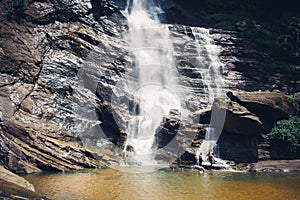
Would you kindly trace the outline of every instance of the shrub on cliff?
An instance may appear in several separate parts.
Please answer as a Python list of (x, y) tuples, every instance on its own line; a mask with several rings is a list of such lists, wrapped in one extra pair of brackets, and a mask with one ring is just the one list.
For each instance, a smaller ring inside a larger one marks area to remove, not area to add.
[(296, 94), (292, 95), (290, 95), (289, 98), (291, 101), (294, 107), (295, 111), (294, 115), (300, 115), (300, 101)]
[(286, 120), (284, 120), (278, 121), (274, 127), (269, 134), (270, 137), (273, 142), (277, 144), (283, 154), (294, 154), (298, 152), (300, 152), (300, 116), (294, 116)]

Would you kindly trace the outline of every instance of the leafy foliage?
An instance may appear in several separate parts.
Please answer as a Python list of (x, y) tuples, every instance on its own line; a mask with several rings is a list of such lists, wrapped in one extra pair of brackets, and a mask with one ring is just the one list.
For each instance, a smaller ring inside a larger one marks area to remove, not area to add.
[(291, 119), (278, 121), (269, 134), (270, 138), (276, 143), (282, 147), (282, 151), (293, 153), (299, 152), (300, 148), (300, 117), (298, 116), (294, 116), (290, 118)]
[(289, 98), (291, 100), (294, 107), (295, 109), (295, 113), (296, 111), (295, 115), (299, 115), (300, 113), (300, 101), (296, 95), (290, 95)]
[(273, 128), (269, 134), (270, 137), (272, 141), (281, 147), (283, 153), (299, 153), (300, 151), (300, 114), (299, 116), (300, 109), (299, 105), (300, 103), (298, 97), (295, 95), (290, 95), (289, 97), (292, 102), (295, 109), (295, 112), (293, 117), (292, 115), (289, 119), (285, 120), (278, 121)]

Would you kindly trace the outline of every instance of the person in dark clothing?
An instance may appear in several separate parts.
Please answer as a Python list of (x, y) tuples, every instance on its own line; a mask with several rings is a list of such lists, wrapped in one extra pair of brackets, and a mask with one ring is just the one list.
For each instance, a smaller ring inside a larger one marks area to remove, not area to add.
[(213, 163), (214, 153), (213, 152), (209, 151), (207, 155), (207, 159), (210, 163), (210, 165), (211, 167)]
[(200, 153), (199, 156), (199, 166), (202, 166), (203, 158), (202, 157), (202, 153)]

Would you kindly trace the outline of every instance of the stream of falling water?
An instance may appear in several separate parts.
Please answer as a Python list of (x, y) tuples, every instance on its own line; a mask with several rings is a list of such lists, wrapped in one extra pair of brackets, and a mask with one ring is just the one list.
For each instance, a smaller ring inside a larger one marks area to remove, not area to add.
[(169, 31), (168, 26), (161, 24), (153, 11), (160, 9), (151, 4), (148, 0), (133, 0), (130, 11), (127, 8), (127, 17), (129, 29), (127, 37), (134, 60), (134, 70), (137, 75), (135, 83), (129, 89), (138, 110), (132, 118), (128, 122), (126, 130), (128, 135), (125, 148), (130, 145), (133, 149), (134, 153), (128, 157), (132, 160), (126, 162), (133, 163), (138, 163), (138, 165), (148, 165), (155, 164), (153, 157), (155, 134), (164, 117), (168, 115), (171, 109), (175, 109), (180, 110), (180, 106), (179, 89), (177, 81), (178, 76), (173, 55), (173, 45)]
[[(197, 58), (198, 69), (201, 74), (202, 80), (205, 86), (204, 90), (208, 100), (209, 105), (213, 104), (216, 97), (224, 97), (224, 90), (225, 84), (222, 77), (221, 72), (223, 65), (220, 60), (219, 57), (220, 50), (214, 43), (209, 33), (208, 29), (196, 27), (191, 27), (192, 33), (195, 39), (196, 44), (198, 53)], [(220, 136), (223, 126), (225, 118), (225, 111), (221, 111), (215, 112), (212, 110), (210, 126), (207, 130), (205, 138), (200, 148), (196, 154), (196, 160), (201, 152), (204, 157), (209, 151), (213, 151), (215, 153), (215, 157), (219, 157), (219, 152), (217, 146), (217, 142)]]
[[(154, 157), (155, 147), (154, 143), (155, 139), (155, 133), (166, 116), (174, 109), (181, 112), (181, 99), (183, 99), (178, 80), (179, 75), (176, 69), (175, 61), (173, 43), (168, 26), (160, 23), (157, 14), (162, 11), (148, 0), (134, 0), (128, 2), (128, 6), (125, 12), (127, 18), (129, 30), (126, 36), (129, 46), (129, 50), (133, 56), (133, 68), (131, 74), (134, 81), (129, 84), (125, 84), (134, 104), (135, 111), (130, 113), (130, 117), (125, 128), (128, 136), (125, 145), (124, 152), (125, 154), (124, 165), (137, 165), (150, 166), (156, 164)], [(191, 29), (195, 40), (197, 51), (196, 66), (200, 73), (204, 86), (204, 91), (207, 104), (212, 105), (215, 98), (223, 95), (224, 83), (221, 74), (222, 64), (219, 59), (219, 50), (213, 42), (208, 29), (192, 27)], [(216, 113), (212, 112), (211, 121), (211, 125), (208, 129), (205, 140), (197, 151), (196, 156), (201, 152), (203, 156), (209, 151), (213, 150), (220, 135), (224, 123), (225, 113)]]

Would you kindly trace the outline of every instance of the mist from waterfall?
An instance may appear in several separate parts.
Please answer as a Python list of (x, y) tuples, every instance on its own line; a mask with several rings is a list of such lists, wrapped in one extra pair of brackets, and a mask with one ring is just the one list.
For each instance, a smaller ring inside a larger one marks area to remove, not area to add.
[(173, 55), (173, 45), (169, 31), (168, 26), (160, 24), (155, 13), (161, 9), (152, 5), (146, 0), (133, 0), (130, 6), (128, 2), (127, 16), (129, 31), (128, 29), (127, 40), (134, 58), (134, 65), (133, 74), (135, 74), (136, 81), (132, 84), (127, 85), (128, 89), (133, 97), (135, 103), (136, 111), (133, 116), (128, 122), (126, 129), (127, 137), (125, 148), (132, 147), (133, 149), (128, 159), (132, 159), (128, 163), (138, 163), (138, 165), (148, 165), (155, 164), (153, 157), (153, 153), (155, 150), (154, 143), (156, 131), (163, 120), (169, 113), (171, 109), (175, 109), (180, 110), (180, 99), (178, 96), (179, 87), (177, 81), (178, 76)]

